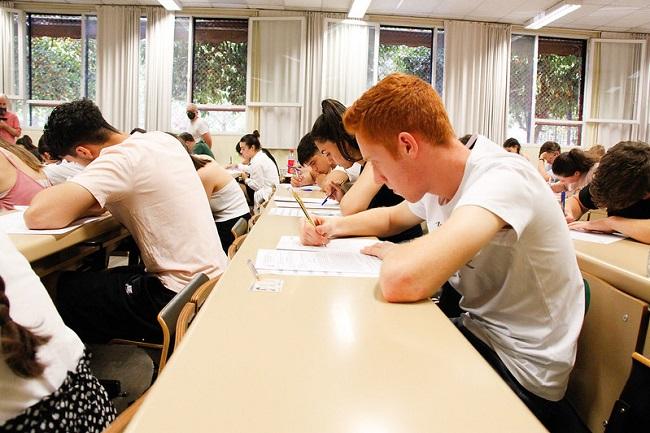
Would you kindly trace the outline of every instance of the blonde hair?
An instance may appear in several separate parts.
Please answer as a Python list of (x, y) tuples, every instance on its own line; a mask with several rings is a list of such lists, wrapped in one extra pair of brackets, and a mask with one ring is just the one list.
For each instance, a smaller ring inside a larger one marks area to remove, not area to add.
[(21, 146), (14, 145), (0, 139), (0, 147), (10, 152), (21, 160), (25, 164), (31, 169), (39, 173), (43, 172), (42, 171), (42, 165), (38, 159), (32, 154)]

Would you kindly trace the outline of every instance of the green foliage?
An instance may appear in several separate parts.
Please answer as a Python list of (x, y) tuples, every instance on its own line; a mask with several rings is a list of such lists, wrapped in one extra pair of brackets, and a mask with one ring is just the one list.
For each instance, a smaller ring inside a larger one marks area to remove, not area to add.
[(80, 98), (81, 84), (81, 75), (82, 44), (80, 39), (55, 37), (32, 37), (31, 56), (31, 69), (32, 79), (31, 98), (42, 100), (73, 100)]
[(536, 118), (575, 120), (580, 119), (579, 106), (581, 93), (582, 59), (574, 55), (563, 56), (554, 54), (548, 54), (538, 56), (537, 91)]
[(510, 67), (510, 85), (509, 106), (510, 118), (516, 122), (517, 126), (525, 130), (527, 129), (530, 121), (530, 106), (532, 87), (532, 82), (531, 78), (532, 72), (531, 58), (525, 55), (513, 54)]
[(380, 80), (391, 73), (400, 72), (415, 75), (424, 80), (431, 83), (431, 49), (427, 47), (412, 47), (404, 45), (396, 45), (380, 44), (379, 49), (379, 65), (378, 78)]
[(194, 87), (193, 100), (198, 103), (205, 104), (245, 105), (246, 93), (246, 70), (247, 44), (228, 41), (223, 41), (218, 44), (203, 42), (195, 42), (194, 67)]

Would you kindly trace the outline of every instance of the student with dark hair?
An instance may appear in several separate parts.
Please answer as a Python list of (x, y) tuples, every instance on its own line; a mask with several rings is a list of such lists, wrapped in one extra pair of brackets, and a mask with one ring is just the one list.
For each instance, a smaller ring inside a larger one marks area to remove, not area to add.
[(547, 141), (540, 147), (538, 161), (538, 171), (545, 181), (549, 182), (553, 180), (552, 165), (556, 157), (560, 154), (561, 150), (560, 146), (557, 142)]
[(214, 154), (211, 150), (202, 140), (197, 143), (191, 133), (185, 132), (178, 135), (179, 140), (183, 143), (190, 153), (194, 155), (207, 155), (213, 159), (215, 158)]
[[(325, 194), (332, 194), (332, 190), (338, 190), (342, 215), (349, 215), (373, 208), (392, 206), (403, 202), (404, 198), (396, 194), (383, 183), (375, 182), (372, 163), (368, 163), (364, 160), (355, 137), (346, 131), (342, 119), (346, 109), (339, 101), (327, 99), (321, 102), (322, 113), (316, 120), (312, 128), (311, 134), (318, 148), (326, 157), (330, 158), (343, 167), (349, 169), (355, 163), (361, 164), (361, 172), (359, 177), (350, 189), (343, 196), (340, 187), (332, 183), (330, 189), (325, 189)], [(381, 239), (393, 242), (400, 242), (422, 236), (421, 226), (417, 224), (400, 232)]]
[[(579, 194), (570, 198), (566, 206), (566, 217), (571, 229), (586, 231), (610, 232), (619, 232), (643, 243), (650, 244), (650, 147), (647, 143), (623, 141), (611, 148), (601, 159), (592, 181), (589, 185), (581, 189)], [(608, 217), (589, 221), (577, 221), (588, 209), (606, 208)]]
[(573, 192), (577, 192), (591, 182), (598, 166), (598, 163), (595, 158), (579, 149), (575, 148), (567, 152), (562, 153), (556, 157), (552, 165), (552, 171), (559, 181), (550, 187), (555, 192), (560, 192), (564, 191)]
[(42, 163), (44, 162), (42, 157), (38, 151), (38, 148), (34, 145), (32, 140), (30, 136), (25, 135), (20, 138), (16, 140), (16, 144), (21, 146), (24, 148), (37, 158), (38, 161)]
[(503, 144), (503, 148), (507, 151), (512, 153), (521, 154), (521, 145), (517, 139), (512, 137), (509, 137)]
[(84, 346), (76, 334), (64, 324), (45, 288), (24, 257), (15, 247), (6, 234), (0, 232), (0, 249), (2, 256), (0, 263), (0, 432), (90, 432), (101, 433), (115, 416), (115, 411), (104, 389), (90, 371), (88, 357), (84, 352)]
[(302, 137), (297, 148), (297, 153), (298, 161), (302, 167), (301, 172), (292, 178), (291, 185), (296, 186), (316, 184), (323, 189), (332, 182), (341, 185), (349, 180), (347, 173), (342, 168), (333, 163), (319, 151), (310, 133), (307, 133)]
[(227, 259), (222, 249), (206, 195), (188, 154), (176, 138), (163, 132), (151, 132), (144, 134), (125, 135), (106, 122), (98, 108), (88, 99), (58, 105), (50, 115), (44, 129), (44, 139), (54, 153), (84, 165), (85, 169), (69, 181), (44, 190), (34, 198), (25, 215), (25, 222), (29, 228), (60, 228), (83, 216), (101, 214), (106, 209), (129, 230), (141, 252), (144, 268), (114, 268), (107, 271), (62, 273), (57, 284), (57, 304), (64, 321), (87, 342), (105, 342), (114, 338), (159, 340), (162, 333), (155, 319), (161, 308), (199, 272), (214, 278), (225, 270)]
[(64, 159), (57, 157), (46, 144), (43, 136), (40, 137), (38, 144), (38, 151), (45, 163), (43, 169), (49, 181), (53, 186), (64, 182), (73, 177), (77, 174), (82, 171), (84, 167), (75, 162), (70, 162)]
[(133, 128), (130, 132), (129, 135), (133, 135), (135, 133), (146, 133), (146, 130), (142, 129), (143, 128), (135, 127), (137, 128)]
[(231, 229), (240, 218), (251, 219), (250, 211), (244, 193), (235, 179), (220, 165), (215, 161), (205, 157), (191, 155), (192, 161), (206, 192), (208, 198), (223, 250), (227, 252), (234, 239)]
[(246, 134), (241, 138), (239, 143), (241, 150), (242, 157), (250, 161), (249, 165), (244, 167), (242, 176), (246, 185), (254, 191), (253, 202), (253, 207), (256, 210), (260, 204), (268, 199), (272, 193), (273, 186), (279, 184), (279, 174), (277, 165), (272, 157), (263, 149), (259, 140), (260, 134), (256, 129), (252, 134)]

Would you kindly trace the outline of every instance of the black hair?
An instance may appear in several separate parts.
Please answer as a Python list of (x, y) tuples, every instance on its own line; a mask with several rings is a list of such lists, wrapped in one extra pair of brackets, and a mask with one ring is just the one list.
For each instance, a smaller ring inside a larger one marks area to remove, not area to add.
[(23, 147), (37, 158), (39, 162), (43, 162), (43, 158), (39, 152), (37, 147), (33, 143), (31, 136), (25, 135), (16, 140), (16, 144)]
[(311, 135), (314, 141), (331, 141), (336, 143), (338, 150), (345, 159), (350, 162), (356, 162), (359, 160), (350, 154), (350, 148), (359, 151), (359, 147), (355, 137), (351, 135), (346, 131), (342, 121), (342, 117), (346, 109), (344, 105), (333, 99), (326, 99), (321, 102), (322, 113), (315, 121), (311, 131)]
[(238, 141), (235, 147), (236, 153), (239, 155), (241, 155), (241, 149), (240, 142)]
[(2, 355), (7, 365), (12, 372), (18, 376), (24, 378), (34, 378), (40, 376), (46, 367), (37, 359), (36, 354), (38, 347), (48, 342), (50, 338), (36, 335), (26, 328), (13, 321), (10, 315), (10, 303), (5, 293), (5, 281), (0, 276), (0, 326), (2, 330), (0, 337), (0, 344)]
[(46, 141), (44, 136), (41, 136), (38, 142), (38, 150), (39, 154), (43, 156), (47, 153), (50, 158), (51, 159), (60, 161), (61, 159), (59, 156), (54, 154), (49, 146)]
[(514, 147), (517, 149), (516, 153), (520, 154), (521, 149), (521, 145), (517, 139), (512, 137), (510, 137), (503, 143), (503, 147), (506, 148), (510, 148)]
[(180, 134), (179, 133), (178, 137), (180, 140), (185, 141), (195, 141), (193, 135), (187, 132), (184, 132)]
[(540, 147), (539, 154), (540, 155), (545, 152), (560, 152), (561, 150), (560, 145), (556, 142), (551, 141), (547, 141)]
[(308, 133), (302, 137), (298, 145), (297, 150), (297, 155), (299, 163), (304, 166), (318, 153), (318, 149), (310, 133)]
[(472, 134), (467, 134), (459, 138), (459, 140), (462, 144), (467, 145), (467, 144), (472, 136)]
[(107, 141), (111, 133), (120, 133), (117, 129), (110, 125), (103, 117), (98, 107), (91, 101), (87, 99), (82, 99), (58, 105), (51, 113), (44, 127), (44, 137), (52, 152), (53, 156), (59, 157), (73, 153), (79, 143), (102, 144)]
[(280, 172), (279, 171), (278, 165), (275, 159), (271, 153), (271, 152), (264, 148), (262, 148), (261, 151), (265, 153), (271, 160), (275, 165), (279, 177)]
[(592, 168), (597, 161), (589, 154), (579, 149), (572, 149), (568, 152), (564, 152), (557, 156), (552, 165), (553, 174), (560, 176), (567, 177), (574, 175), (575, 172), (586, 173)]
[(130, 131), (129, 135), (133, 135), (136, 132), (142, 133), (146, 133), (146, 130), (145, 130), (141, 128), (135, 128)]
[(261, 144), (259, 140), (260, 135), (259, 131), (255, 130), (254, 130), (252, 134), (247, 134), (243, 136), (240, 140), (240, 143), (243, 142), (249, 146), (255, 148), (256, 150), (260, 150), (261, 148)]

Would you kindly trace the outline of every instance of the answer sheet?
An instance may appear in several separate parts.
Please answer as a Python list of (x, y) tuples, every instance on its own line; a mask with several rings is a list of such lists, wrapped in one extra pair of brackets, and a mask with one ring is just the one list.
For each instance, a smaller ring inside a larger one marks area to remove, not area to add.
[(627, 237), (621, 234), (607, 234), (603, 233), (583, 232), (574, 230), (570, 230), (570, 235), (572, 239), (601, 244), (610, 244), (615, 242), (626, 238)]
[[(301, 209), (297, 208), (272, 208), (269, 212), (270, 215), (280, 216), (299, 217), (304, 217), (304, 214)], [(310, 209), (310, 213), (313, 215), (322, 216), (341, 216), (341, 212), (337, 209)]]
[(18, 234), (22, 235), (26, 234), (45, 235), (58, 235), (68, 233), (89, 222), (107, 218), (111, 215), (107, 214), (97, 217), (90, 217), (81, 219), (74, 222), (69, 226), (59, 229), (53, 229), (39, 230), (29, 229), (25, 224), (23, 216), (24, 214), (24, 209), (17, 208), (16, 212), (11, 212), (1, 215), (0, 216), (0, 230), (8, 234)]
[(276, 246), (276, 249), (281, 250), (306, 251), (319, 252), (319, 251), (336, 252), (347, 252), (358, 253), (365, 247), (380, 242), (376, 239), (356, 238), (347, 238), (331, 239), (326, 246), (306, 246), (301, 243), (299, 236), (282, 236)]
[(350, 277), (379, 277), (381, 262), (378, 258), (358, 253), (337, 251), (331, 252), (325, 251), (311, 252), (278, 250), (260, 249), (257, 253), (255, 265), (258, 272), (264, 274), (268, 273), (279, 274)]

